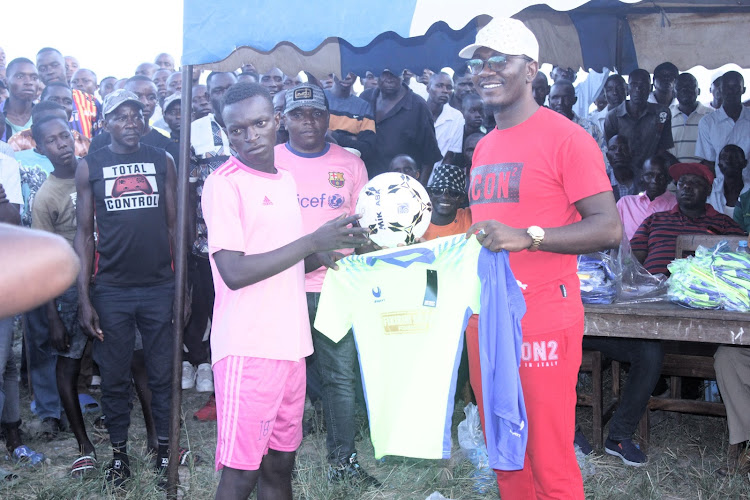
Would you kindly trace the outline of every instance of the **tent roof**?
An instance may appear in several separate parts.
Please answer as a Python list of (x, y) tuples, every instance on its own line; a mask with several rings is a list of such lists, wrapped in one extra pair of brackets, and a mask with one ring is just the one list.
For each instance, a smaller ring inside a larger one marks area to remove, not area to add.
[(240, 3), (229, 0), (220, 0), (207, 4), (201, 0), (185, 0), (183, 63), (205, 68), (232, 71), (250, 60), (262, 73), (275, 66), (290, 75), (304, 68), (319, 77), (331, 73), (378, 71), (387, 65), (406, 67), (418, 71), (423, 67), (434, 68), (461, 65), (456, 51), (472, 41), (477, 29), (492, 16), (514, 16), (524, 21), (540, 40), (542, 62), (600, 70), (605, 66), (627, 72), (638, 66), (651, 69), (661, 61), (670, 60), (683, 70), (698, 64), (716, 68), (728, 62), (750, 67), (750, 51), (735, 51), (736, 44), (726, 44), (740, 33), (747, 39), (747, 23), (750, 18), (750, 0), (657, 0), (653, 1), (623, 0), (520, 0), (497, 2), (482, 0), (463, 0), (458, 4), (444, 0), (383, 0), (362, 4), (329, 0), (306, 3), (293, 1)]

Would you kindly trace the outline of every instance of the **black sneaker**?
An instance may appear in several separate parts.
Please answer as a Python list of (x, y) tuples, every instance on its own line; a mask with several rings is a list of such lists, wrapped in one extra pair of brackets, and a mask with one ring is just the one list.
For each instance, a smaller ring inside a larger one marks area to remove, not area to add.
[(626, 439), (619, 442), (612, 440), (608, 438), (605, 443), (605, 452), (608, 454), (620, 457), (625, 464), (630, 466), (639, 467), (645, 465), (647, 462), (647, 457), (630, 439)]
[(588, 455), (593, 452), (593, 448), (588, 441), (584, 434), (580, 431), (575, 431), (574, 446), (577, 446), (584, 455)]
[(167, 483), (167, 471), (169, 464), (169, 457), (157, 457), (154, 469), (157, 476), (157, 483), (158, 487), (162, 489), (166, 489)]
[(129, 461), (126, 456), (124, 459), (117, 458), (113, 458), (109, 465), (105, 471), (105, 481), (111, 484), (115, 488), (121, 488), (125, 481), (129, 479), (131, 475), (129, 465)]
[(375, 478), (366, 473), (361, 467), (357, 460), (357, 454), (353, 453), (346, 461), (338, 466), (329, 465), (328, 477), (329, 482), (341, 482), (346, 481), (359, 483), (371, 487), (380, 487), (381, 483)]

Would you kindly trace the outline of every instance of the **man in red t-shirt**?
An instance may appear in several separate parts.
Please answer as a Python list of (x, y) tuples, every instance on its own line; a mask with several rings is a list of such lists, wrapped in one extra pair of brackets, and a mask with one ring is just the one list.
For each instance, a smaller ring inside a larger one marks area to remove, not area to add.
[[(576, 382), (581, 360), (584, 320), (575, 255), (617, 247), (621, 239), (622, 229), (601, 153), (596, 143), (584, 129), (562, 116), (537, 104), (532, 96), (532, 83), (538, 71), (538, 43), (531, 31), (519, 20), (495, 18), (478, 33), (476, 43), (464, 48), (459, 55), (467, 59), (474, 85), (486, 106), (493, 110), (497, 127), (478, 143), (473, 158), (469, 196), (474, 224), (467, 232), (467, 238), (474, 234), (482, 245), (492, 251), (510, 251), (510, 266), (524, 293), (527, 311), (522, 321), (523, 339), (520, 372), (528, 419), (529, 433), (524, 469), (517, 471), (496, 471), (501, 498), (584, 498), (583, 486), (573, 447), (575, 422)], [(472, 382), (480, 381), (476, 318), (467, 336)], [(481, 402), (481, 384), (473, 383), (477, 399)]]

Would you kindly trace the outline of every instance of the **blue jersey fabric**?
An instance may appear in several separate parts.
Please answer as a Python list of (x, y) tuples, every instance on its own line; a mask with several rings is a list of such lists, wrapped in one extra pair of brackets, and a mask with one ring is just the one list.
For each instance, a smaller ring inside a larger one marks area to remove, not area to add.
[(478, 258), (478, 272), (481, 284), (479, 327), (479, 346), (483, 395), (484, 421), (489, 464), (492, 469), (511, 471), (523, 469), (528, 433), (527, 419), (519, 371), (522, 341), (521, 320), (526, 311), (525, 301), (509, 266), (508, 255), (505, 251), (495, 253), (483, 248)]

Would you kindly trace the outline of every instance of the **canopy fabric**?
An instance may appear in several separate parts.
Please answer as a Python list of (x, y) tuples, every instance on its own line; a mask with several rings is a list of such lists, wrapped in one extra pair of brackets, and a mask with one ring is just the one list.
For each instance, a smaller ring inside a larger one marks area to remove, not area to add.
[(339, 0), (318, 0), (310, 2), (287, 0), (272, 2), (239, 2), (232, 0), (217, 0), (208, 4), (203, 0), (184, 0), (183, 52), (182, 63), (197, 65), (222, 61), (239, 46), (248, 46), (262, 52), (270, 52), (279, 42), (286, 41), (303, 51), (314, 51), (328, 36), (346, 40), (353, 46), (364, 47), (380, 34), (391, 31), (404, 38), (424, 35), (435, 22), (444, 21), (455, 30), (461, 29), (482, 13), (497, 17), (509, 17), (529, 6), (546, 3), (557, 10), (568, 10), (584, 4), (587, 0), (517, 0), (511, 1), (463, 0), (459, 2), (448, 0), (380, 0), (372, 2), (343, 2)]
[(398, 71), (407, 68), (419, 74), (424, 67), (436, 70), (448, 66), (455, 68), (464, 64), (457, 56), (459, 50), (473, 41), (476, 31), (492, 16), (512, 16), (524, 21), (540, 40), (540, 62), (600, 71), (605, 67), (616, 67), (623, 73), (641, 66), (651, 71), (660, 62), (671, 61), (684, 70), (699, 64), (712, 69), (732, 61), (743, 67), (750, 67), (750, 52), (732, 48), (747, 46), (750, 0), (658, 0), (643, 2), (636, 0), (522, 0), (488, 2), (484, 0), (384, 0), (361, 4), (331, 0), (239, 3), (231, 0), (220, 0), (207, 4), (201, 0), (185, 0), (183, 64), (232, 72), (246, 62), (252, 62), (261, 73), (275, 66), (289, 75), (304, 69), (319, 77), (334, 73), (340, 75), (350, 71), (361, 76), (368, 70), (378, 73), (386, 68)]
[[(727, 13), (706, 14), (670, 13), (664, 19), (656, 15), (634, 15), (628, 17), (635, 52), (638, 56), (638, 65), (651, 71), (661, 62), (671, 61), (682, 71), (697, 65), (702, 65), (707, 68), (714, 69), (728, 63), (735, 63), (744, 68), (750, 67), (750, 53), (747, 49), (750, 44), (750, 15)], [(662, 28), (662, 22), (670, 22), (668, 26)]]

